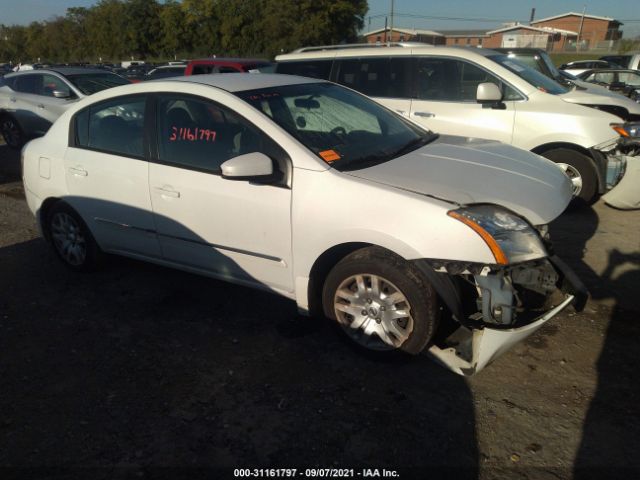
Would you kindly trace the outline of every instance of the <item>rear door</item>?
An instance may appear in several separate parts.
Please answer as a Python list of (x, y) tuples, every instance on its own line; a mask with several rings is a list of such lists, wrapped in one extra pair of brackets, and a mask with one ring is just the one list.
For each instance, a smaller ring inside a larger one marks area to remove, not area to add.
[(130, 95), (99, 103), (78, 112), (72, 120), (72, 134), (65, 155), (65, 171), (69, 196), (65, 200), (82, 216), (102, 248), (110, 251), (147, 257), (160, 257), (160, 249), (156, 234), (148, 186), (147, 142), (145, 138), (146, 95)]
[[(515, 113), (514, 101), (523, 99), (517, 92), (482, 67), (462, 59), (432, 56), (416, 58), (415, 80), (416, 96), (411, 105), (411, 119), (438, 133), (496, 140), (507, 143), (512, 142)], [(486, 82), (494, 83), (503, 91), (503, 103), (493, 106), (479, 104), (476, 100), (477, 85)]]
[(14, 93), (10, 98), (10, 105), (12, 106), (13, 112), (25, 132), (29, 136), (36, 136), (43, 135), (49, 128), (52, 123), (43, 116), (44, 107), (40, 93), (42, 89), (43, 75), (39, 73), (27, 73), (16, 77), (14, 81)]

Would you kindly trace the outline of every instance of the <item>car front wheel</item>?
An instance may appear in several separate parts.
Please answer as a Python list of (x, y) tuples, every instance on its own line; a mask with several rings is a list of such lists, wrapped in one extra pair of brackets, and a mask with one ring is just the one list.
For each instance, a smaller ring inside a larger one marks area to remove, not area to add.
[(374, 246), (355, 251), (335, 265), (327, 277), (323, 290), (323, 308), (326, 316), (337, 321), (347, 335), (360, 346), (370, 350), (383, 351), (400, 350), (413, 354), (421, 352), (433, 337), (438, 323), (438, 311), (437, 297), (433, 288), (410, 263), (388, 251)]
[(590, 205), (596, 202), (599, 198), (597, 184), (597, 175), (596, 168), (592, 160), (582, 153), (572, 150), (564, 148), (558, 148), (541, 153), (542, 156), (556, 163), (565, 173), (569, 178), (571, 182), (574, 199), (573, 203)]

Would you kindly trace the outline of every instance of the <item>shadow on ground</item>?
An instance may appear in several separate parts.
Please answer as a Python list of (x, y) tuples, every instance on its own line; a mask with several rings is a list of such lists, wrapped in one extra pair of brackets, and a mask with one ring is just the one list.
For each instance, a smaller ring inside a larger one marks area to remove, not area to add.
[(143, 476), (156, 467), (203, 467), (203, 476), (212, 479), (210, 467), (413, 467), (404, 478), (446, 476), (477, 478), (477, 452), (472, 398), (465, 381), (422, 357), (380, 361), (355, 352), (331, 323), (298, 317), (294, 303), (270, 294), (146, 264), (112, 257), (105, 270), (89, 275), (73, 274), (60, 265), (41, 238), (0, 249), (0, 380), (0, 466), (62, 468), (92, 467), (91, 478), (116, 478), (133, 474)]
[[(640, 238), (637, 239), (637, 250), (629, 254), (616, 249), (601, 254), (608, 256), (604, 272), (599, 276), (584, 259), (588, 241), (598, 231), (600, 220), (597, 211), (591, 208), (566, 214), (551, 226), (551, 234), (563, 258), (573, 267), (590, 289), (593, 300), (613, 300), (613, 306), (602, 350), (597, 362), (598, 384), (584, 423), (582, 442), (574, 464), (574, 479), (640, 478), (640, 460), (637, 455), (638, 433), (640, 426), (638, 408), (640, 401), (640, 387), (636, 379), (639, 359), (637, 343), (640, 338), (640, 310), (637, 305), (640, 291)], [(630, 225), (626, 233), (633, 235), (638, 226)], [(571, 249), (562, 251), (563, 245), (571, 245)], [(625, 267), (624, 273), (617, 274), (617, 269)], [(603, 309), (601, 317), (605, 317), (609, 312)]]

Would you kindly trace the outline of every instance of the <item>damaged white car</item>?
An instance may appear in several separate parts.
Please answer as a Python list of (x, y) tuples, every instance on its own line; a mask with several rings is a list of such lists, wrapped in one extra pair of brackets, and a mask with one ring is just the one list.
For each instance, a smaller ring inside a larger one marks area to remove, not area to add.
[(365, 349), (400, 350), (416, 354), (426, 349), (445, 365), (460, 374), (474, 374), (511, 346), (533, 332), (571, 303), (580, 311), (588, 295), (579, 280), (551, 252), (546, 225), (563, 211), (572, 197), (571, 181), (553, 162), (500, 142), (441, 136), (425, 130), (362, 95), (335, 84), (293, 76), (227, 74), (179, 78), (120, 87), (96, 94), (66, 112), (43, 138), (32, 141), (22, 150), (26, 198), (43, 232), (62, 261), (75, 270), (92, 270), (106, 253), (115, 253), (275, 292), (296, 301), (302, 312), (322, 314), (338, 322), (346, 334)]

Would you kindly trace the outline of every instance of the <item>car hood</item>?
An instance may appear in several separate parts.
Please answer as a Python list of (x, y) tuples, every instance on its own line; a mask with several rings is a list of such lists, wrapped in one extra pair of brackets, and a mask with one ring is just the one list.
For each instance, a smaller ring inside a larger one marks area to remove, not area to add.
[(368, 168), (344, 172), (352, 176), (433, 197), (458, 204), (487, 203), (501, 205), (525, 217), (534, 225), (547, 224), (563, 212), (571, 199), (572, 191), (569, 179), (553, 162), (527, 151), (494, 141), (453, 136), (441, 136), (433, 142), (408, 154)]
[(581, 87), (587, 88), (586, 90), (578, 89), (574, 89), (564, 94), (558, 96), (566, 102), (585, 105), (614, 105), (626, 108), (629, 113), (638, 115), (640, 112), (640, 104), (637, 103), (619, 93), (611, 91), (599, 85), (589, 84), (585, 82), (576, 83)]

